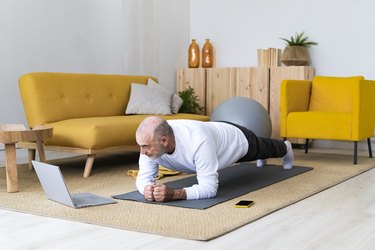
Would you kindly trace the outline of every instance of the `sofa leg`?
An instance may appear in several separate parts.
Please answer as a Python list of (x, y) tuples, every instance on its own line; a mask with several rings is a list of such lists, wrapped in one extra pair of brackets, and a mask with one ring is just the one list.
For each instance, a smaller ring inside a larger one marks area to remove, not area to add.
[(92, 167), (96, 156), (95, 154), (91, 154), (87, 156), (87, 158), (84, 171), (83, 177), (89, 177), (91, 172)]
[(356, 141), (354, 141), (354, 155), (353, 164), (357, 164), (357, 154), (358, 142)]
[(35, 160), (36, 153), (36, 149), (28, 149), (28, 166), (31, 171), (33, 168), (32, 162), (30, 161)]
[(305, 146), (305, 154), (309, 153), (308, 152), (309, 139), (306, 139)]
[(371, 142), (370, 138), (367, 138), (368, 146), (369, 153), (369, 157), (372, 158), (373, 156), (372, 155), (372, 151)]

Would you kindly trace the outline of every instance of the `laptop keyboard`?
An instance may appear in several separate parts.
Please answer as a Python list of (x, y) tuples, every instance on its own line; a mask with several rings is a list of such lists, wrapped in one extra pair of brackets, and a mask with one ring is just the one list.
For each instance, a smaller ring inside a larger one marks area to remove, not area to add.
[(98, 198), (97, 197), (93, 197), (89, 196), (91, 197), (72, 197), (73, 202), (76, 204), (84, 204), (91, 203), (98, 200)]
[(80, 194), (75, 194), (71, 196), (72, 200), (75, 205), (80, 207), (96, 205), (113, 203), (117, 203), (111, 199), (104, 197), (99, 196), (89, 193), (78, 193)]

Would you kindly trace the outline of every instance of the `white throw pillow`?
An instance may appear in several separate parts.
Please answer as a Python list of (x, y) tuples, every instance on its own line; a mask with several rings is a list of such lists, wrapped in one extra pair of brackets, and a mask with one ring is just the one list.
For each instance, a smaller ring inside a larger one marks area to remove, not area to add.
[(131, 83), (131, 91), (129, 100), (125, 114), (144, 114), (167, 115), (171, 115), (171, 104), (172, 94), (166, 92), (160, 89), (149, 88), (147, 85), (141, 84)]
[(148, 79), (148, 86), (151, 88), (159, 89), (164, 91), (172, 95), (171, 108), (171, 112), (174, 114), (178, 113), (179, 110), (183, 103), (183, 101), (181, 97), (176, 94), (174, 94), (170, 91), (169, 91), (161, 86), (157, 83), (151, 79)]
[(171, 107), (171, 112), (174, 114), (178, 113), (178, 112), (181, 107), (183, 103), (183, 99), (179, 96), (177, 94), (173, 94), (172, 98)]

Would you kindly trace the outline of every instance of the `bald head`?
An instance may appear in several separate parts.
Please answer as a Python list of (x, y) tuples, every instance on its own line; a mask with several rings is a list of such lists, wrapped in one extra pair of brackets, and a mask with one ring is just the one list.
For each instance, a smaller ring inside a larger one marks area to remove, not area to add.
[(151, 116), (143, 120), (139, 126), (136, 132), (136, 138), (137, 142), (140, 146), (141, 155), (142, 153), (152, 158), (157, 158), (166, 153), (173, 152), (175, 144), (173, 131), (169, 124), (163, 119), (155, 116)]
[(152, 140), (156, 140), (162, 136), (167, 136), (171, 134), (172, 130), (168, 123), (163, 119), (159, 117), (155, 116), (152, 116), (145, 118), (139, 126), (136, 133), (136, 136), (150, 136)]

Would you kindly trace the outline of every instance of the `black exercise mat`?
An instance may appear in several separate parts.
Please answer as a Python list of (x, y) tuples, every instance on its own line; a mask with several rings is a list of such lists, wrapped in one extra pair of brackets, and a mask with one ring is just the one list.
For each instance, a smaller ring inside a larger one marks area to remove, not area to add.
[[(232, 166), (219, 171), (219, 188), (216, 197), (198, 200), (184, 200), (165, 202), (152, 202), (145, 200), (143, 196), (137, 191), (111, 196), (116, 199), (130, 200), (148, 203), (173, 206), (197, 209), (205, 209), (220, 203), (248, 193), (287, 179), (311, 170), (314, 168), (295, 166), (289, 170), (282, 169), (282, 166), (274, 165), (267, 165), (260, 168), (252, 163), (241, 163), (238, 165)], [(198, 183), (195, 175), (187, 178), (165, 183), (165, 185), (171, 188), (179, 188), (188, 187)]]

